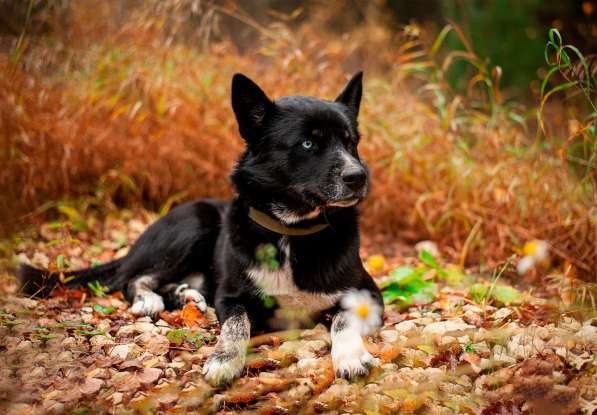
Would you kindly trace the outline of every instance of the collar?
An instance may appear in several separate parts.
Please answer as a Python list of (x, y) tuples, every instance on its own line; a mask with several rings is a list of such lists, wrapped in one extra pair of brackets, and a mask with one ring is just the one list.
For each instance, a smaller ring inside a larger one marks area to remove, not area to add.
[(289, 227), (271, 217), (263, 212), (249, 206), (248, 217), (261, 226), (273, 232), (284, 235), (293, 236), (299, 236), (310, 235), (319, 232), (328, 227), (328, 224), (316, 224), (308, 227), (300, 228)]

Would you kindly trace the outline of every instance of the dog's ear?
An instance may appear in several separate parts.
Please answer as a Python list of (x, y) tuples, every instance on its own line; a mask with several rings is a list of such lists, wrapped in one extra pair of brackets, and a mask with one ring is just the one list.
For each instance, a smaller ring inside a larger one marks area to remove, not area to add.
[(358, 116), (362, 94), (362, 84), (363, 72), (359, 71), (354, 75), (344, 88), (344, 89), (336, 99), (335, 101), (343, 104), (350, 108), (354, 113), (355, 117)]
[(243, 74), (237, 73), (232, 80), (232, 106), (237, 119), (241, 136), (248, 141), (253, 140), (260, 131), (266, 119), (273, 108), (273, 103), (266, 95), (259, 86)]

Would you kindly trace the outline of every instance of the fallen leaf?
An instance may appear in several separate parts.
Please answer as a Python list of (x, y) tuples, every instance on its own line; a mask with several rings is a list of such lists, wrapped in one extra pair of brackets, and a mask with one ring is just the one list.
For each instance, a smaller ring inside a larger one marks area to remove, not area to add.
[(188, 302), (182, 309), (180, 317), (184, 326), (191, 328), (199, 326), (207, 321), (203, 315), (194, 302)]
[(81, 386), (79, 386), (80, 392), (84, 395), (93, 395), (97, 393), (101, 388), (104, 383), (103, 380), (91, 377), (87, 377)]
[(162, 373), (162, 370), (155, 368), (147, 367), (140, 370), (135, 374), (140, 383), (144, 385), (150, 384), (156, 382), (160, 377)]

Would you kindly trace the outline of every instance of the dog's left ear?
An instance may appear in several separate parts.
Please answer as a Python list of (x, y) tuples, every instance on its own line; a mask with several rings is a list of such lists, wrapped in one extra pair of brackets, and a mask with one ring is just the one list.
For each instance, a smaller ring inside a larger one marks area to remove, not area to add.
[(358, 71), (347, 84), (344, 89), (336, 99), (335, 101), (343, 104), (350, 108), (354, 112), (355, 118), (358, 116), (362, 94), (362, 85), (363, 71)]
[(257, 84), (243, 74), (236, 73), (232, 80), (232, 106), (237, 119), (241, 136), (248, 142), (252, 141), (257, 138), (260, 134), (268, 116), (271, 114), (274, 104)]

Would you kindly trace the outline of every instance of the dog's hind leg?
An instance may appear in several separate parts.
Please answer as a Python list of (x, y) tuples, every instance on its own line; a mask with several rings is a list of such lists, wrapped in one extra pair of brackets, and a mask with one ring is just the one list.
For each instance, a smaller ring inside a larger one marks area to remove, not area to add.
[(127, 290), (127, 297), (132, 299), (132, 306), (128, 309), (132, 314), (143, 315), (154, 317), (165, 309), (163, 298), (153, 291), (158, 287), (158, 278), (154, 275), (143, 275), (133, 279), (128, 283)]
[(157, 292), (163, 296), (167, 309), (175, 309), (184, 307), (185, 304), (192, 301), (196, 304), (200, 311), (205, 312), (207, 309), (207, 303), (205, 297), (206, 293), (205, 286), (205, 276), (200, 273), (195, 273), (186, 277), (179, 283), (172, 283), (162, 286)]

